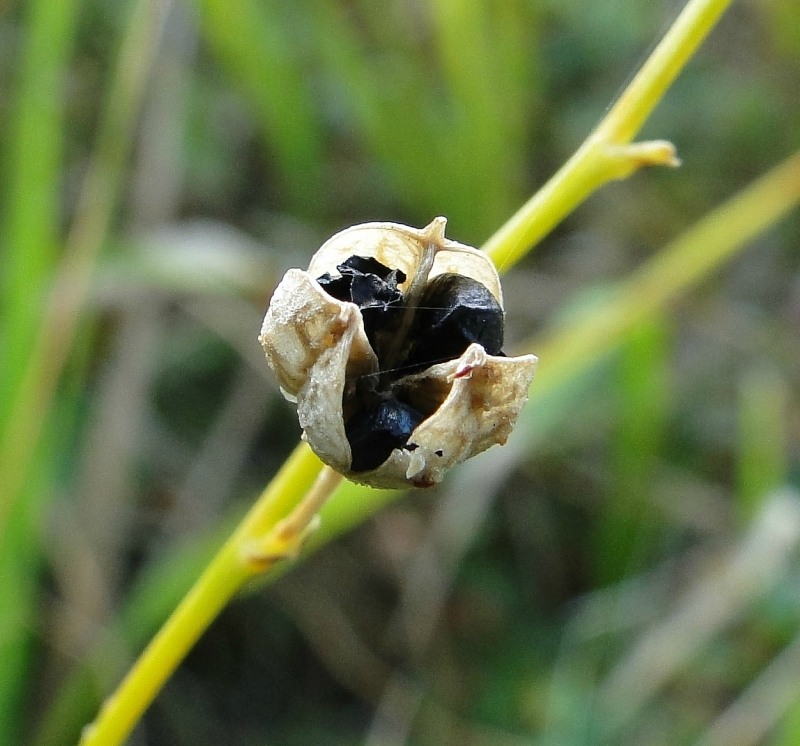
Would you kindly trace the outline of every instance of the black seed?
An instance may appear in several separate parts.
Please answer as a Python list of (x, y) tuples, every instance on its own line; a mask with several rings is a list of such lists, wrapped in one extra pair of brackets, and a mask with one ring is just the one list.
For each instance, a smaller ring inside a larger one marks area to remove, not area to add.
[(383, 294), (397, 292), (397, 286), (405, 281), (407, 275), (398, 269), (391, 269), (375, 259), (370, 257), (362, 257), (354, 255), (336, 267), (342, 276), (333, 278), (328, 272), (316, 279), (329, 293), (338, 299), (344, 301), (359, 302), (352, 297), (351, 292), (354, 278), (377, 278), (380, 282), (371, 284)]
[(316, 280), (329, 295), (341, 301), (354, 303), (361, 309), (366, 335), (374, 351), (379, 354), (376, 336), (378, 332), (388, 329), (400, 321), (403, 308), (403, 294), (397, 287), (407, 278), (401, 270), (392, 270), (373, 258), (367, 257), (352, 256), (337, 267), (341, 277), (333, 277), (327, 272)]
[(373, 274), (377, 276), (381, 279), (388, 282), (391, 275), (399, 275), (398, 283), (404, 282), (406, 278), (404, 273), (399, 270), (393, 270), (384, 265), (373, 257), (363, 257), (355, 255), (350, 257), (336, 268), (343, 274), (350, 272), (365, 274)]
[(345, 425), (345, 433), (351, 448), (352, 457), (351, 470), (357, 472), (372, 470), (384, 463), (389, 457), (394, 449), (404, 446), (411, 434), (423, 419), (421, 414), (411, 407), (396, 399), (392, 398), (355, 414)]
[(472, 342), (481, 344), (489, 355), (502, 355), (504, 324), (504, 313), (497, 300), (483, 284), (469, 277), (451, 273), (438, 276), (431, 281), (423, 294), (415, 320), (413, 347), (407, 361), (408, 367), (422, 369), (432, 364), (458, 358)]

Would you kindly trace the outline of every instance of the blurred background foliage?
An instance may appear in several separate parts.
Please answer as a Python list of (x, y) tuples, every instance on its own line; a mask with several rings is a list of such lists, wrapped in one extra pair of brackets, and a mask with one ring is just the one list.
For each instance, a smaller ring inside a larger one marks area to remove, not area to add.
[[(303, 265), (326, 236), (354, 222), (385, 219), (419, 226), (444, 213), (452, 237), (479, 246), (577, 147), (681, 6), (673, 0), (386, 0), (118, 0), (8, 0), (0, 5), (0, 343), (0, 744), (69, 744), (300, 437), (293, 410), (280, 396), (255, 339), (271, 290), (286, 267)], [(439, 489), (409, 495), (266, 588), (255, 588), (226, 610), (165, 688), (130, 742), (136, 744), (685, 744), (800, 743), (800, 505), (798, 495), (800, 260), (795, 213), (664, 313), (638, 326), (621, 347), (563, 389), (507, 446), (464, 468)], [(589, 313), (612, 287), (710, 209), (797, 148), (800, 135), (800, 7), (795, 0), (736, 2), (652, 117), (643, 135), (675, 141), (684, 167), (643, 172), (597, 193), (505, 279), (509, 349), (565, 318)]]

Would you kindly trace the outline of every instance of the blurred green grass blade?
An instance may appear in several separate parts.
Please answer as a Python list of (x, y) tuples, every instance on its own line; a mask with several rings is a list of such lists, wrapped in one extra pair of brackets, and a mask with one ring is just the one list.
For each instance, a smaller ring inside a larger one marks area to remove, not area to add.
[[(496, 82), (492, 79), (489, 48), (487, 8), (484, 0), (465, 3), (454, 0), (431, 0), (429, 4), (434, 20), (435, 37), (438, 45), (439, 55), (450, 96), (449, 128), (450, 134), (442, 143), (447, 146), (445, 162), (449, 171), (454, 167), (459, 156), (470, 153), (470, 168), (463, 168), (446, 181), (457, 203), (474, 206), (475, 196), (469, 176), (476, 170), (481, 173), (491, 173), (495, 170), (502, 172), (498, 161), (505, 139), (503, 128), (497, 120), (498, 106), (492, 95), (491, 87)], [(494, 215), (507, 214), (512, 206), (497, 205), (498, 185), (504, 184), (505, 180), (494, 172), (493, 179), (484, 179), (484, 189), (478, 196), (493, 206)]]
[(100, 687), (98, 677), (89, 662), (83, 662), (72, 671), (68, 679), (62, 683), (55, 697), (49, 704), (48, 710), (36, 725), (36, 731), (29, 743), (33, 746), (73, 746), (78, 742), (82, 728), (90, 718), (104, 694)]
[(433, 51), (421, 40), (418, 25), (401, 14), (394, 26), (387, 22), (383, 6), (362, 2), (361, 13), (380, 52), (371, 50), (357, 31), (352, 16), (335, 3), (316, 0), (309, 18), (321, 65), (335, 90), (337, 108), (351, 131), (368, 147), (383, 170), (395, 194), (411, 208), (429, 216), (430, 205), (437, 205), (437, 212), (448, 216), (455, 236), (476, 243), (488, 234), (500, 215), (508, 214), (519, 201), (525, 182), (526, 143), (524, 138), (526, 113), (539, 92), (535, 76), (538, 48), (534, 15), (520, 2), (501, 4), (431, 2), (423, 18), (436, 45)]
[(115, 73), (101, 113), (96, 143), (80, 194), (75, 216), (68, 235), (64, 253), (51, 275), (46, 304), (32, 341), (18, 387), (10, 404), (11, 412), (0, 434), (0, 540), (11, 511), (33, 461), (39, 439), (47, 421), (62, 373), (72, 351), (84, 301), (89, 291), (95, 263), (112, 219), (132, 142), (134, 125), (144, 91), (154, 47), (158, 42), (163, 22), (169, 3), (165, 0), (134, 0), (116, 63)]
[(192, 586), (197, 577), (241, 519), (241, 508), (237, 506), (224, 521), (203, 535), (177, 545), (145, 567), (138, 577), (114, 623), (106, 632), (87, 658), (78, 664), (63, 683), (40, 722), (31, 740), (32, 746), (71, 746), (77, 742), (81, 730), (96, 711), (98, 704), (129, 666), (136, 653), (149, 639)]
[(26, 485), (22, 500), (17, 503), (9, 519), (3, 541), (0, 545), (0, 659), (0, 746), (15, 746), (20, 743), (20, 733), (26, 711), (25, 698), (31, 675), (32, 654), (40, 599), (37, 581), (42, 564), (41, 549), (37, 536), (41, 521), (43, 497), (46, 492), (46, 481), (50, 473), (43, 468)]
[(786, 482), (788, 475), (787, 413), (789, 409), (789, 396), (787, 383), (777, 370), (762, 365), (749, 370), (744, 376), (740, 386), (737, 468), (737, 505), (739, 518), (744, 525), (758, 512), (764, 499), (773, 491)]
[(774, 0), (764, 6), (763, 10), (769, 20), (765, 27), (772, 36), (775, 42), (785, 55), (800, 59), (800, 34), (798, 30), (800, 26), (800, 5), (794, 0)]
[(788, 712), (774, 737), (769, 742), (770, 746), (797, 746), (800, 742), (800, 701), (796, 701)]
[(292, 42), (290, 31), (280, 20), (281, 4), (276, 2), (257, 2), (253, 0), (194, 0), (200, 22), (201, 33), (228, 71), (251, 107), (259, 125), (263, 139), (274, 153), (282, 187), (292, 208), (308, 215), (320, 214), (326, 202), (322, 184), (323, 130), (311, 99), (308, 71), (304, 69), (299, 52), (301, 45)]
[[(28, 5), (24, 23), (25, 41), (3, 154), (6, 182), (2, 230), (4, 245), (0, 302), (0, 337), (3, 345), (0, 396), (0, 435), (8, 430), (10, 414), (31, 354), (31, 341), (41, 321), (43, 302), (60, 250), (62, 147), (66, 73), (74, 42), (77, 3), (71, 0), (55, 3), (45, 0), (36, 0)], [(38, 538), (41, 503), (50, 469), (41, 466), (29, 477), (25, 463), (17, 466), (25, 471), (23, 492), (10, 516), (0, 544), (0, 721), (0, 744), (17, 744), (24, 708), (22, 704), (29, 679), (32, 642), (38, 601), (37, 578), (42, 563)], [(51, 443), (41, 443), (38, 456), (43, 465), (50, 464)]]
[(643, 554), (646, 548), (653, 549), (652, 531), (657, 522), (652, 519), (653, 508), (648, 501), (663, 440), (668, 403), (669, 381), (669, 326), (663, 315), (659, 314), (632, 331), (622, 348), (615, 368), (616, 382), (611, 387), (617, 391), (617, 424), (610, 444), (613, 480), (608, 501), (604, 505), (595, 528), (595, 567), (597, 584), (604, 586), (617, 582), (641, 569), (647, 559)]
[[(523, 99), (529, 99), (535, 87), (530, 71), (536, 48), (536, 25), (519, 2), (493, 3), (482, 0), (466, 3), (459, 0), (430, 0), (430, 5), (441, 64), (450, 94), (450, 101), (447, 131), (442, 133), (447, 177), (439, 182), (450, 193), (449, 200), (459, 206), (455, 216), (466, 214), (476, 216), (466, 227), (470, 241), (484, 240), (496, 225), (498, 216), (510, 214), (517, 203), (520, 172), (519, 165), (526, 160), (523, 144), (524, 115), (528, 102), (519, 100), (521, 91)], [(480, 178), (485, 174), (493, 174), (491, 179)], [(462, 228), (454, 218), (457, 229)]]
[[(2, 661), (0, 680), (0, 743), (18, 744), (16, 718), (25, 716), (25, 707), (19, 707), (26, 684), (30, 639), (36, 628), (36, 582), (41, 561), (39, 538), (43, 505), (51, 493), (49, 483), (58, 448), (69, 442), (69, 428), (57, 414), (65, 399), (54, 397), (66, 363), (72, 359), (80, 368), (87, 360), (74, 358), (75, 351), (88, 351), (79, 333), (79, 316), (95, 259), (110, 221), (131, 140), (131, 132), (150, 57), (149, 43), (155, 42), (164, 4), (151, 1), (135, 3), (136, 19), (128, 27), (119, 66), (101, 121), (97, 143), (64, 254), (57, 256), (58, 196), (47, 191), (57, 189), (62, 169), (60, 161), (60, 132), (66, 129), (58, 106), (60, 87), (45, 74), (43, 91), (37, 88), (44, 47), (59, 59), (50, 66), (59, 70), (65, 67), (70, 48), (68, 4), (45, 1), (33, 4), (30, 9), (59, 27), (59, 34), (38, 17), (32, 17), (27, 43), (36, 51), (26, 57), (22, 67), (20, 100), (13, 112), (12, 130), (25, 154), (16, 153), (17, 171), (11, 170), (6, 232), (14, 252), (33, 251), (34, 259), (25, 256), (5, 279), (27, 280), (25, 272), (31, 270), (33, 286), (23, 286), (20, 291), (46, 295), (46, 303), (34, 295), (36, 313), (27, 314), (19, 303), (4, 315), (4, 334), (20, 313), (25, 331), (25, 347), (15, 360), (17, 379), (4, 388), (7, 408), (0, 433), (0, 576), (4, 590), (0, 597), (0, 654)], [(38, 209), (27, 213), (25, 219), (12, 215), (18, 201), (24, 203), (28, 189)], [(85, 391), (80, 370), (65, 388)], [(18, 147), (13, 136), (8, 147)], [(34, 141), (27, 128), (33, 127)], [(50, 158), (49, 167), (41, 160)]]
[[(439, 90), (437, 78), (439, 72), (429, 54), (419, 45), (417, 37), (404, 21), (408, 20), (398, 6), (387, 23), (385, 9), (372, 3), (360, 3), (358, 19), (367, 24), (378, 51), (365, 41), (357, 26), (354, 16), (339, 4), (316, 0), (308, 18), (314, 38), (319, 41), (316, 49), (321, 69), (325, 71), (348, 135), (365, 144), (380, 167), (393, 197), (404, 201), (414, 210), (427, 211), (429, 204), (439, 205), (438, 210), (452, 218), (460, 171), (451, 173), (450, 158), (445, 156), (455, 138), (453, 125), (447, 115), (449, 91)], [(443, 183), (448, 183), (449, 193), (442, 202)]]
[(2, 230), (4, 242), (0, 299), (0, 337), (3, 342), (3, 384), (0, 388), (0, 426), (4, 427), (21, 376), (30, 355), (30, 341), (37, 329), (53, 266), (57, 262), (60, 249), (62, 140), (67, 63), (73, 47), (77, 1), (70, 0), (55, 3), (48, 0), (34, 0), (27, 8), (24, 51), (16, 88), (16, 99), (11, 110), (9, 131), (3, 144), (6, 185)]
[[(344, 118), (343, 126), (349, 136), (365, 144), (383, 170), (397, 198), (409, 199), (413, 205), (431, 204), (432, 191), (437, 180), (437, 164), (431, 164), (431, 143), (428, 136), (436, 129), (435, 102), (429, 97), (422, 66), (414, 55), (393, 55), (397, 46), (406, 44), (402, 28), (389, 29), (379, 15), (377, 6), (367, 13), (372, 32), (381, 38), (382, 54), (376, 55), (367, 48), (344, 8), (327, 0), (314, 0), (308, 19), (311, 35), (317, 42), (315, 52), (326, 75), (340, 116)], [(431, 174), (424, 179), (426, 170)]]
[(738, 252), (744, 249), (752, 239), (775, 223), (800, 202), (800, 152), (794, 154), (696, 223), (691, 229), (665, 247), (640, 269), (619, 284), (615, 295), (593, 314), (551, 330), (536, 341), (521, 346), (539, 355), (540, 360), (531, 396), (542, 396), (551, 387), (556, 387), (577, 369), (592, 363), (598, 356), (619, 344), (634, 327), (642, 323), (696, 283), (707, 277)]

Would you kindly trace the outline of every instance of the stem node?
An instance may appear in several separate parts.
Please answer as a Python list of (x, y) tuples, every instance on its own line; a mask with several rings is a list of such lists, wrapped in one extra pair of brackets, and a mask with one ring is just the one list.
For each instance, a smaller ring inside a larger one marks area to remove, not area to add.
[(681, 165), (675, 146), (671, 142), (664, 140), (654, 140), (622, 144), (624, 145), (611, 144), (605, 146), (605, 155), (609, 162), (610, 178), (615, 179), (624, 179), (641, 168), (653, 166), (666, 166), (675, 168)]

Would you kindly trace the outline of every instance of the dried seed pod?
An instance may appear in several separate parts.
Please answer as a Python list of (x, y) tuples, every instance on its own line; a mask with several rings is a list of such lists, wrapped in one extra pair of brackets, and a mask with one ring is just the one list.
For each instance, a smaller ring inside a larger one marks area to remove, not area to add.
[(427, 486), (437, 483), (454, 464), (506, 440), (526, 399), (537, 361), (534, 356), (504, 357), (502, 295), (498, 275), (490, 259), (480, 251), (444, 238), (445, 218), (436, 218), (427, 228), (417, 229), (391, 223), (369, 223), (344, 230), (327, 241), (312, 258), (308, 271), (289, 270), (272, 297), (259, 338), (286, 397), (297, 402), (298, 415), (305, 439), (322, 460), (351, 479), (377, 487)]

